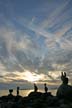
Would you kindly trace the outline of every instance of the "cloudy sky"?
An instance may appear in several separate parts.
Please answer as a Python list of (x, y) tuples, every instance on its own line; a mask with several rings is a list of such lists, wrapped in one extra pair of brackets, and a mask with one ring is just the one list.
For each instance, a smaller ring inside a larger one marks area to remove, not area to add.
[(6, 88), (15, 87), (18, 85), (25, 88), (27, 87), (31, 87), (33, 83), (33, 82), (37, 82), (38, 84), (42, 84), (45, 82), (49, 85), (58, 85), (60, 81), (60, 77), (61, 71), (65, 71), (70, 79), (71, 82), (72, 68), (72, 0), (0, 0), (0, 88)]

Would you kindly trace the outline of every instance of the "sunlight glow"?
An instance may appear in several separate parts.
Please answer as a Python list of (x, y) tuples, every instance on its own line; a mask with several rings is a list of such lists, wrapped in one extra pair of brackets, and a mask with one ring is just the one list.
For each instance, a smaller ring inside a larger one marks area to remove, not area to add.
[(48, 74), (49, 75), (55, 79), (59, 77), (61, 73), (61, 71), (49, 71)]
[(39, 80), (40, 79), (40, 75), (36, 74), (32, 72), (27, 71), (25, 72), (24, 73), (24, 77), (23, 75), (24, 80), (26, 80), (30, 82), (34, 82)]

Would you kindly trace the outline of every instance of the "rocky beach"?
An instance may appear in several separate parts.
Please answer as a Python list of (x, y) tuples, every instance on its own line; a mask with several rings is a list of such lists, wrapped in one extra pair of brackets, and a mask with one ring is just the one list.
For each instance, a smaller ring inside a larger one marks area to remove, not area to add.
[(51, 95), (51, 93), (50, 92), (46, 93), (36, 92), (31, 92), (27, 97), (23, 97), (18, 95), (19, 96), (14, 96), (11, 94), (7, 96), (4, 96), (0, 97), (0, 108), (72, 108), (72, 99), (59, 98), (56, 96)]
[(17, 87), (17, 95), (15, 96), (12, 94), (13, 90), (14, 89), (10, 89), (9, 92), (10, 93), (6, 96), (1, 96), (0, 99), (0, 108), (72, 108), (72, 86), (68, 85), (68, 79), (65, 72), (63, 74), (63, 71), (61, 77), (62, 83), (59, 87), (57, 91), (56, 96), (52, 95), (52, 93), (50, 92), (48, 92), (48, 88), (47, 88), (46, 84), (44, 84), (45, 88), (44, 87), (45, 91), (44, 93), (40, 92), (38, 92), (38, 89), (36, 84), (34, 84), (34, 91), (29, 93), (28, 96), (24, 97), (19, 95), (19, 87)]

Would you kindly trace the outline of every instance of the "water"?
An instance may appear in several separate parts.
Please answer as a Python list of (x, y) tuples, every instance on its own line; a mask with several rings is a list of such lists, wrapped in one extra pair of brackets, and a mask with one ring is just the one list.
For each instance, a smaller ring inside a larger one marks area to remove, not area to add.
[[(34, 90), (20, 90), (19, 93), (21, 96), (26, 96), (32, 91)], [(9, 94), (9, 91), (7, 90), (0, 90), (0, 96), (4, 96)], [(13, 90), (13, 95), (16, 95), (16, 90)]]
[[(28, 96), (29, 93), (33, 91), (34, 90), (20, 90), (19, 94), (24, 97), (27, 96)], [(0, 90), (0, 96), (4, 96), (9, 94), (9, 91), (7, 90)], [(48, 91), (50, 92), (54, 95), (56, 95), (56, 89), (52, 89)], [(16, 90), (13, 90), (13, 95), (16, 95)], [(44, 92), (44, 90), (39, 90), (40, 92)]]

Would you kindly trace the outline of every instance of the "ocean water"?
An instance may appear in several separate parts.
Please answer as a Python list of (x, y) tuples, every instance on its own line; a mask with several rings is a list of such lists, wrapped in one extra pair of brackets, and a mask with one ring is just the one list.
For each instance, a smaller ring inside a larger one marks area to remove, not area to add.
[[(29, 93), (33, 91), (34, 90), (20, 90), (19, 94), (24, 97), (27, 96), (28, 96)], [(9, 91), (7, 90), (0, 90), (0, 96), (4, 96), (9, 94)], [(58, 91), (56, 89), (52, 89), (48, 91), (50, 92), (54, 95), (56, 95), (56, 91)], [(13, 90), (13, 95), (16, 95), (16, 90)], [(40, 92), (44, 92), (44, 90), (39, 90)]]

